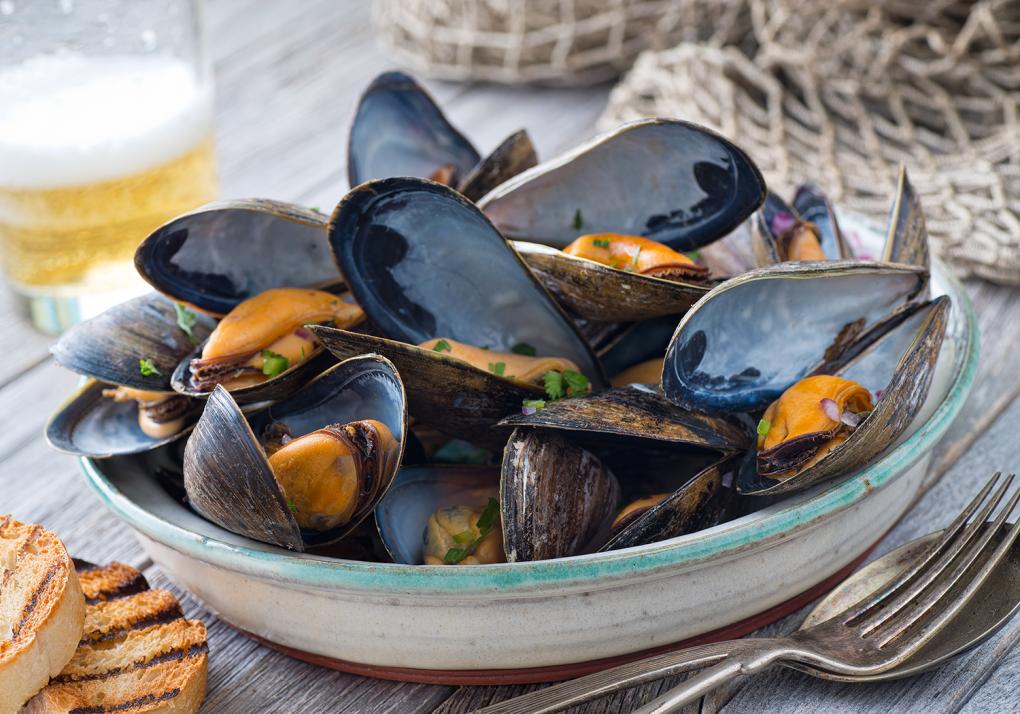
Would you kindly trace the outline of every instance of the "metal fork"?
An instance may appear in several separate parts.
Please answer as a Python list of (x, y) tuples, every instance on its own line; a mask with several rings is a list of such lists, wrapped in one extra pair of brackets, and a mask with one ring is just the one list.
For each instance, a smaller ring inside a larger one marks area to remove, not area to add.
[(1020, 527), (1013, 527), (994, 550), (985, 548), (1003, 528), (1007, 518), (1020, 500), (1020, 491), (1015, 493), (988, 528), (983, 525), (1010, 488), (1012, 474), (999, 483), (1001, 473), (996, 473), (918, 562), (892, 582), (826, 622), (784, 637), (735, 640), (705, 645), (642, 660), (557, 685), (479, 710), (478, 714), (509, 714), (554, 712), (616, 690), (712, 664), (718, 663), (638, 710), (636, 714), (667, 713), (707, 693), (733, 677), (757, 673), (777, 662), (796, 662), (840, 674), (859, 675), (877, 674), (900, 665), (931, 640), (967, 603), (1020, 535)]

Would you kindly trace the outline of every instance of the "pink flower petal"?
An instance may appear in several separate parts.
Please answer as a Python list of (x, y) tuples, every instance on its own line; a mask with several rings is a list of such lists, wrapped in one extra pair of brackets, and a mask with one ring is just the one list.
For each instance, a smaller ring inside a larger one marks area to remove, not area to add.
[(838, 405), (834, 400), (827, 398), (823, 398), (820, 403), (823, 411), (830, 420), (837, 422), (841, 422), (841, 411)]

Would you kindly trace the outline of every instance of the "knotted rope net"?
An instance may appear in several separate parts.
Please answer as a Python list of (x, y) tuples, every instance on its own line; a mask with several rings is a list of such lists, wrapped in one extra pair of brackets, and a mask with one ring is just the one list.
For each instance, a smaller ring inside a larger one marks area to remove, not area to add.
[(701, 24), (701, 36), (666, 50), (644, 52), (613, 93), (601, 122), (606, 126), (645, 116), (674, 116), (712, 126), (744, 147), (761, 167), (771, 188), (788, 197), (798, 183), (811, 179), (843, 205), (884, 221), (893, 194), (899, 163), (906, 163), (915, 188), (920, 192), (934, 246), (958, 272), (1010, 283), (1020, 283), (1020, 0), (885, 0), (734, 0), (726, 4), (727, 25)]

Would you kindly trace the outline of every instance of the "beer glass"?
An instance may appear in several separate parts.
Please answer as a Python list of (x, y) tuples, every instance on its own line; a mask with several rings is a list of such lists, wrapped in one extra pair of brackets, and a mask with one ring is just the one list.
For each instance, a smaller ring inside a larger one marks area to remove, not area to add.
[(149, 232), (172, 217), (214, 199), (217, 191), (212, 120), (212, 88), (201, 36), (199, 0), (0, 0), (0, 259), (7, 282), (39, 328), (52, 334), (146, 288), (131, 266), (134, 249)]

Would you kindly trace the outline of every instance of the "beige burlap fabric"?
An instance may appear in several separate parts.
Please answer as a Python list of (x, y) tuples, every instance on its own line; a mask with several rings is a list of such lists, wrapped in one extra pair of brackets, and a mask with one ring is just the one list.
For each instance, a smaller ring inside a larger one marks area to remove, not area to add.
[(616, 78), (630, 66), (641, 51), (654, 47), (667, 47), (684, 40), (697, 40), (709, 25), (727, 25), (727, 10), (714, 0), (683, 1), (667, 0), (375, 0), (374, 15), (376, 30), (398, 59), (422, 74), (445, 79), (492, 81), (515, 84), (526, 83), (586, 85)]
[(882, 3), (853, 0), (734, 0), (724, 5), (729, 27), (725, 33), (706, 31), (700, 44), (683, 43), (669, 50), (645, 52), (613, 93), (602, 123), (607, 126), (643, 116), (675, 116), (714, 126), (749, 151), (762, 168), (771, 187), (786, 194), (799, 182), (813, 179), (844, 205), (880, 218), (887, 214), (899, 163), (904, 161), (922, 198), (932, 239), (939, 252), (960, 272), (1020, 284), (1020, 1), (888, 0)]

